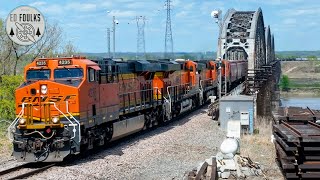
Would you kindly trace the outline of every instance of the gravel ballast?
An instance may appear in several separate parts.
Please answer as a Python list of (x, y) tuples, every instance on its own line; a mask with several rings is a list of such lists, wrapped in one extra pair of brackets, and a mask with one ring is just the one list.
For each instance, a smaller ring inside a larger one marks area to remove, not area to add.
[(205, 159), (216, 154), (225, 135), (218, 126), (216, 121), (213, 121), (206, 113), (206, 109), (200, 109), (182, 118), (163, 127), (159, 127), (149, 132), (138, 134), (102, 151), (85, 158), (80, 159), (64, 167), (53, 167), (43, 173), (35, 175), (30, 179), (149, 179), (181, 179), (187, 170), (189, 171)]

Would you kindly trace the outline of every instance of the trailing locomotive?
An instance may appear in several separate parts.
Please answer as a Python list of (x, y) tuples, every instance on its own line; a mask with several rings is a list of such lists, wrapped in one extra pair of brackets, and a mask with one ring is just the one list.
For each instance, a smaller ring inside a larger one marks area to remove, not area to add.
[[(205, 103), (211, 95), (216, 95), (217, 91), (218, 64), (214, 61), (168, 60), (160, 60), (152, 61), (140, 60), (124, 61), (120, 59), (105, 59), (97, 61), (93, 61), (80, 57), (70, 57), (68, 58), (43, 58), (37, 59), (25, 67), (24, 82), (16, 91), (16, 110), (17, 116), (8, 129), (8, 135), (13, 143), (13, 154), (19, 161), (34, 162), (41, 161), (52, 162), (61, 161), (70, 154), (77, 154), (81, 152), (131, 134), (171, 120), (175, 117)], [(244, 78), (247, 66), (246, 61), (232, 62), (225, 61), (224, 64), (230, 85), (240, 81)]]

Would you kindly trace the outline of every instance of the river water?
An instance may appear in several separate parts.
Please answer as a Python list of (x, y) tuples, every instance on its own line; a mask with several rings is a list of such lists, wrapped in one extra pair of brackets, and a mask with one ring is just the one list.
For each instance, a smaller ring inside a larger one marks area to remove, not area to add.
[(320, 97), (292, 97), (288, 96), (290, 97), (283, 97), (281, 98), (281, 102), (283, 107), (287, 106), (293, 106), (306, 108), (307, 106), (312, 109), (315, 109), (320, 110)]

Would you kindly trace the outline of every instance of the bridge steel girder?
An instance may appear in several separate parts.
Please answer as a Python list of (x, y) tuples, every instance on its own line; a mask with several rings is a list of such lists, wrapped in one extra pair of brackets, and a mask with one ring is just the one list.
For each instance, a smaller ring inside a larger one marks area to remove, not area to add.
[(265, 64), (268, 65), (273, 59), (272, 41), (270, 26), (267, 27), (266, 36), (266, 60)]

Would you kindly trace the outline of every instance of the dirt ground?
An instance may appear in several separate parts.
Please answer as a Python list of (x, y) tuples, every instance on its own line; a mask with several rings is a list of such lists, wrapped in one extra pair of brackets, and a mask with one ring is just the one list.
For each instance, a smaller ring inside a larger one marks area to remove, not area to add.
[(288, 61), (286, 62), (282, 62), (281, 65), (282, 74), (284, 75), (288, 75), (290, 79), (297, 79), (297, 80), (301, 79), (316, 80), (320, 80), (320, 64), (319, 62), (307, 61)]
[(251, 158), (255, 162), (259, 162), (262, 166), (263, 171), (266, 176), (268, 180), (283, 180), (284, 178), (276, 162), (276, 151), (274, 145), (271, 141), (272, 129), (272, 124), (269, 120), (262, 118), (258, 118), (255, 124), (255, 128), (260, 132), (254, 135), (245, 135), (241, 138), (240, 151), (241, 156), (247, 156)]

